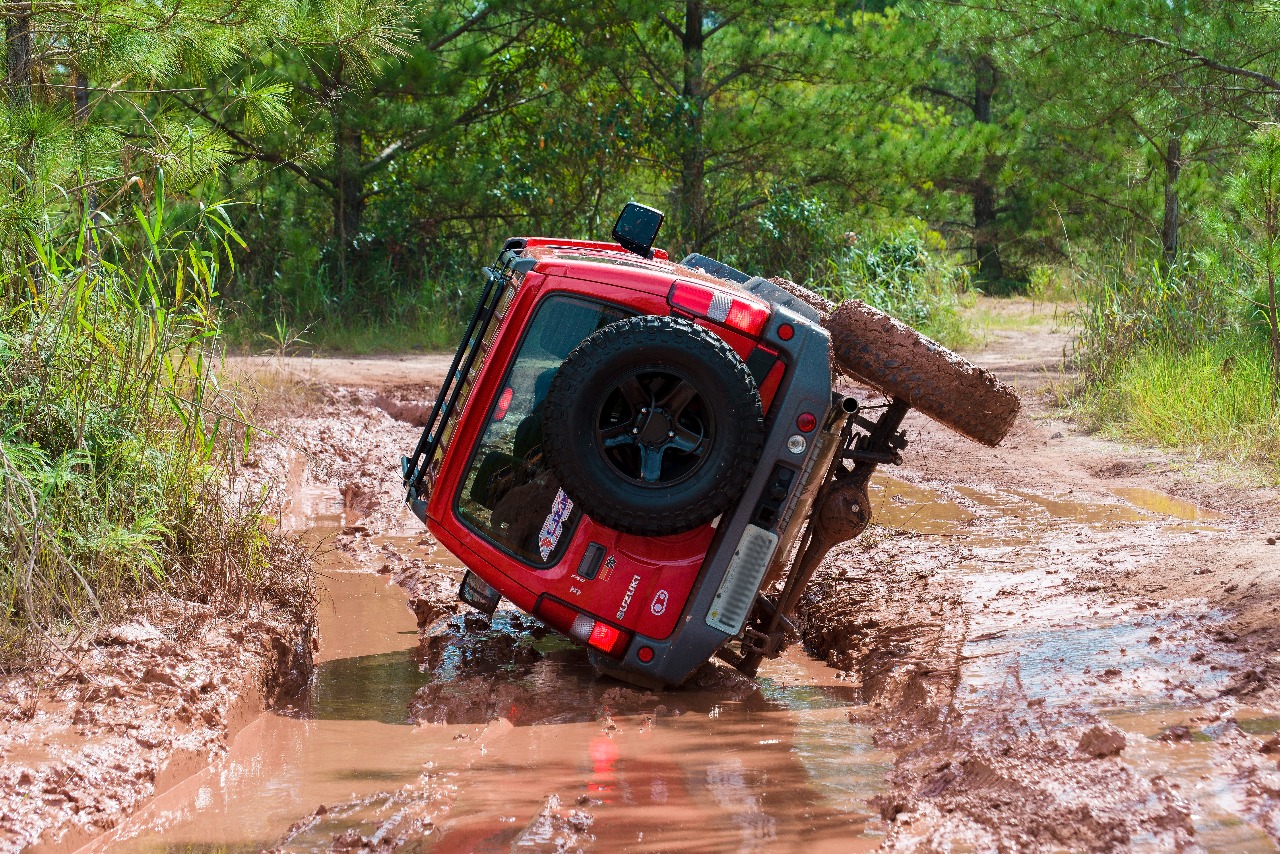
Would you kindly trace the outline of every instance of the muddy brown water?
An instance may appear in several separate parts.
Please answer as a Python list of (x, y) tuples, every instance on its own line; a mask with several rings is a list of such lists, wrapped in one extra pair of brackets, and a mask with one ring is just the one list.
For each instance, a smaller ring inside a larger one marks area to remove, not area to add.
[[(762, 670), (759, 693), (731, 700), (713, 692), (681, 691), (665, 702), (682, 713), (621, 715), (594, 720), (548, 718), (522, 724), (539, 713), (518, 708), (487, 724), (410, 724), (409, 703), (434, 676), (424, 671), (415, 622), (400, 588), (334, 552), (328, 556), (317, 669), (306, 708), (297, 714), (265, 713), (238, 735), (222, 760), (161, 796), (90, 850), (246, 852), (285, 844), (289, 850), (326, 850), (345, 829), (368, 835), (410, 807), (427, 814), (426, 851), (553, 850), (566, 839), (545, 817), (579, 808), (586, 817), (572, 843), (592, 850), (731, 851), (856, 851), (877, 848), (887, 829), (866, 803), (883, 789), (895, 756), (874, 747), (870, 727), (857, 723), (857, 696), (831, 670), (794, 647)], [(1166, 610), (1132, 608), (1068, 593), (1042, 598), (1036, 593), (1065, 582), (1068, 573), (1040, 539), (1045, 527), (1087, 529), (1094, 547), (1137, 526), (1157, 526), (1165, 536), (1196, 536), (1215, 516), (1163, 493), (1115, 490), (1115, 501), (1091, 502), (1012, 489), (984, 491), (956, 487), (954, 496), (882, 475), (871, 490), (878, 525), (938, 538), (965, 537), (966, 554), (947, 569), (965, 580), (966, 609), (971, 615), (956, 709), (978, 708), (1016, 680), (1020, 691), (1053, 707), (1090, 709), (1111, 721), (1129, 736), (1123, 760), (1147, 775), (1161, 774), (1191, 803), (1199, 842), (1211, 850), (1270, 851), (1275, 844), (1242, 816), (1242, 793), (1230, 770), (1215, 759), (1213, 724), (1205, 725), (1205, 701), (1226, 682), (1224, 661), (1188, 665), (1195, 637), (1225, 616), (1192, 601)], [(566, 648), (544, 659), (534, 677), (571, 698), (600, 691), (582, 653)], [(301, 511), (314, 531), (333, 532), (345, 521), (320, 497)], [(1261, 711), (1235, 714), (1242, 731), (1274, 732), (1278, 719)], [(1159, 740), (1171, 727), (1190, 724), (1194, 735), (1186, 744)], [(446, 661), (434, 679), (463, 676), (466, 660)], [(1180, 703), (1167, 702), (1170, 681), (1188, 685)], [(997, 520), (974, 535), (977, 520)]]
[[(584, 804), (591, 817), (591, 847), (597, 850), (732, 851), (776, 850), (873, 850), (883, 836), (883, 826), (865, 804), (878, 791), (894, 757), (873, 747), (870, 728), (848, 721), (853, 698), (828, 669), (795, 649), (763, 670), (758, 693), (737, 701), (712, 692), (684, 691), (670, 699), (671, 713), (515, 725), (509, 722), (538, 714), (513, 707), (507, 717), (481, 725), (411, 724), (408, 704), (432, 676), (423, 672), (415, 620), (400, 589), (385, 576), (352, 569), (345, 554), (333, 550), (323, 560), (324, 595), (319, 614), (320, 652), (306, 708), (296, 714), (266, 712), (236, 736), (222, 760), (162, 795), (87, 851), (257, 851), (287, 842), (289, 850), (323, 850), (346, 828), (369, 833), (398, 808), (397, 792), (409, 790), (439, 813), (427, 841), (438, 852), (557, 847), (540, 818), (549, 803)], [(545, 660), (536, 677), (569, 694), (599, 692), (598, 680), (580, 651), (568, 648)], [(289, 524), (307, 521), (313, 536), (333, 535), (347, 523), (325, 495), (303, 488)], [(445, 659), (434, 677), (453, 678), (465, 664)], [(298, 833), (297, 825), (320, 810), (324, 818)], [(413, 543), (383, 536), (388, 543), (407, 550)]]

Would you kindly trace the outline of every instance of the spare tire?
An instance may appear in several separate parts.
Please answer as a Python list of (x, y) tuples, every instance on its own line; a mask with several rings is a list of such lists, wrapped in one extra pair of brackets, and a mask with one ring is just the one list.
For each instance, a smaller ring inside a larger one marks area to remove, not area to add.
[(674, 317), (638, 316), (615, 322), (593, 333), (568, 355), (552, 382), (546, 398), (543, 434), (546, 459), (566, 494), (590, 517), (618, 531), (647, 536), (667, 536), (693, 530), (729, 510), (742, 495), (761, 455), (765, 434), (761, 398), (746, 364), (720, 337), (689, 321)]
[(978, 442), (994, 447), (1006, 436), (1020, 410), (1020, 402), (1015, 392), (990, 373), (978, 367), (887, 314), (858, 300), (851, 300), (838, 306), (824, 323), (831, 335), (834, 365), (857, 380), (905, 402), (943, 424)]

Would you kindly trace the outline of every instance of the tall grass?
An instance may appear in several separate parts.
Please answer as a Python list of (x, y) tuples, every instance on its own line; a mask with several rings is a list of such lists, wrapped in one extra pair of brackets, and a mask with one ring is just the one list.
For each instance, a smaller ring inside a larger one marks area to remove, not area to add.
[(168, 222), (161, 192), (151, 211), (136, 210), (135, 240), (85, 241), (85, 232), (62, 247), (33, 243), (35, 265), (22, 277), (10, 276), (0, 325), (0, 666), (15, 666), (40, 660), (38, 653), (121, 612), (148, 592), (162, 590), (202, 602), (241, 607), (266, 596), (294, 610), (310, 608), (309, 581), (287, 545), (264, 534), (255, 504), (230, 493), (229, 473), (247, 433), (229, 428), (238, 421), (236, 406), (222, 395), (210, 371), (220, 325), (214, 305), (217, 281), (228, 263), (235, 235), (219, 205), (206, 209), (189, 229)]
[(1073, 400), (1078, 414), (1087, 425), (1138, 441), (1188, 450), (1200, 456), (1223, 459), (1256, 470), (1270, 482), (1280, 482), (1280, 412), (1269, 394), (1267, 341), (1240, 292), (1247, 286), (1221, 265), (1193, 261), (1172, 269), (1130, 258), (1090, 270), (1079, 313), (1081, 328), (1077, 358), (1083, 376)]
[(1280, 412), (1267, 392), (1269, 377), (1268, 351), (1265, 342), (1248, 335), (1233, 335), (1184, 349), (1169, 343), (1150, 344), (1131, 353), (1118, 364), (1108, 383), (1096, 385), (1088, 396), (1088, 411), (1093, 421), (1111, 426), (1119, 435), (1142, 442), (1188, 449), (1200, 455), (1225, 458), (1235, 464), (1257, 467), (1272, 482), (1280, 482)]

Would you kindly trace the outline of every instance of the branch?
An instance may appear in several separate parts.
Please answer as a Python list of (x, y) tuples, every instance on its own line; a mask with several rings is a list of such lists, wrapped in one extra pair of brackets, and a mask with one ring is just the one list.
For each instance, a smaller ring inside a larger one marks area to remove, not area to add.
[(1152, 36), (1138, 34), (1110, 28), (1102, 28), (1109, 34), (1129, 39), (1136, 43), (1153, 45), (1176, 52), (1204, 67), (1232, 75), (1251, 79), (1263, 84), (1274, 91), (1280, 92), (1280, 80), (1259, 72), (1221, 62), (1191, 49)]
[(743, 13), (738, 11), (738, 13), (725, 17), (722, 21), (703, 33), (703, 37), (704, 41), (710, 38), (720, 31), (740, 18)]
[(213, 116), (201, 106), (189, 102), (175, 95), (173, 99), (197, 115), (209, 122), (246, 150), (254, 159), (284, 167), (305, 180), (327, 195), (332, 195), (333, 188), (302, 167), (293, 160), (265, 150), (225, 122)]
[(971, 112), (975, 110), (975, 106), (973, 102), (939, 87), (929, 86), (917, 86), (918, 90), (953, 100), (970, 110)]
[(427, 51), (432, 52), (437, 50), (463, 35), (491, 14), (493, 6), (486, 4), (475, 14), (465, 21), (452, 31), (434, 42), (424, 46)]
[(685, 38), (684, 32), (675, 24), (666, 17), (665, 13), (659, 12), (657, 16), (659, 20), (676, 38), (682, 42)]

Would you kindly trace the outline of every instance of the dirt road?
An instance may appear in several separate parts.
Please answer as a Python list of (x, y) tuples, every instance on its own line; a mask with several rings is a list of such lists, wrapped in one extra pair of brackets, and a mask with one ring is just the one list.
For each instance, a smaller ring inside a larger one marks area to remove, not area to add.
[(805, 639), (751, 682), (724, 668), (708, 668), (686, 689), (653, 695), (593, 677), (581, 652), (504, 609), (489, 626), (453, 601), (460, 569), (403, 509), (396, 460), (410, 446), (446, 363), (438, 357), (240, 365), (282, 392), (281, 449), (253, 462), (286, 481), (293, 499), (284, 521), (328, 542), (317, 670), (305, 713), (269, 712), (247, 726), (213, 766), (157, 798), (98, 845), (115, 851), (198, 846), (327, 850), (429, 850), (845, 851), (854, 850), (1274, 850), (1280, 839), (1280, 546), (1275, 492), (1235, 485), (1213, 469), (1090, 437), (1053, 418), (1041, 396), (1069, 336), (1046, 321), (992, 333), (989, 347), (971, 356), (1020, 387), (1026, 412), (1003, 447), (987, 450), (912, 415), (907, 463), (874, 481), (875, 527), (828, 559), (804, 603), (799, 622)]

